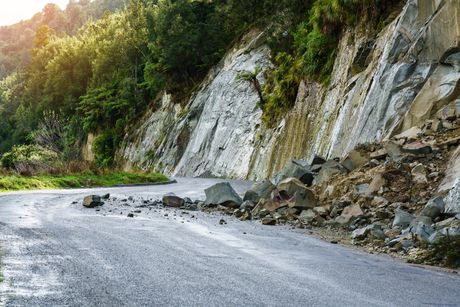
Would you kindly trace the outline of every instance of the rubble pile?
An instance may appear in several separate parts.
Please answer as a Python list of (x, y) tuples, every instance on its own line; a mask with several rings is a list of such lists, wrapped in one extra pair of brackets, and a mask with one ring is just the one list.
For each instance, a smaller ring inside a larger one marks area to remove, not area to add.
[(330, 229), (329, 233), (336, 233), (339, 240), (344, 235), (349, 236), (352, 244), (363, 247), (374, 252), (399, 254), (409, 258), (423, 253), (424, 248), (444, 238), (460, 235), (460, 184), (449, 192), (441, 192), (439, 188), (445, 176), (448, 164), (460, 143), (460, 100), (453, 105), (448, 106), (439, 112), (434, 120), (429, 120), (421, 127), (414, 127), (381, 143), (361, 145), (342, 159), (326, 160), (316, 155), (311, 161), (295, 160), (288, 163), (272, 182), (267, 180), (255, 184), (245, 195), (242, 203), (239, 208), (219, 205), (214, 207), (207, 201), (207, 210), (219, 210), (243, 220), (258, 219), (265, 225), (288, 224), (295, 227), (312, 229), (318, 231)]

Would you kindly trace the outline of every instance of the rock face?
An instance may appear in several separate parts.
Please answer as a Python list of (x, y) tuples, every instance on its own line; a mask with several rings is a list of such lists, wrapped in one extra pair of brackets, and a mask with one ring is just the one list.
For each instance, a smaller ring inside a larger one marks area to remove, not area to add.
[(265, 34), (255, 31), (250, 33), (211, 71), (198, 92), (194, 94), (185, 107), (182, 108), (171, 100), (169, 95), (164, 96), (159, 109), (149, 114), (134, 134), (126, 137), (124, 144), (118, 153), (120, 161), (125, 161), (125, 168), (135, 165), (145, 168), (151, 168), (171, 174), (183, 176), (208, 176), (246, 178), (250, 172), (251, 158), (254, 153), (258, 136), (257, 131), (261, 123), (261, 111), (257, 106), (259, 96), (249, 82), (239, 81), (238, 76), (241, 72), (253, 71), (259, 66), (262, 70), (258, 77), (260, 83), (264, 84), (263, 71), (270, 66), (270, 49), (266, 46), (261, 44)]
[[(135, 131), (126, 136), (123, 146), (118, 152), (118, 160), (124, 162), (126, 167), (136, 166), (153, 169), (171, 174), (191, 176), (213, 176), (260, 180), (272, 178), (284, 168), (289, 161), (297, 159), (311, 159), (315, 153), (328, 158), (343, 158), (359, 144), (380, 141), (389, 136), (403, 133), (404, 137), (410, 138), (413, 134), (405, 136), (403, 132), (420, 125), (427, 119), (439, 112), (448, 116), (453, 111), (443, 109), (458, 98), (460, 83), (460, 52), (458, 38), (460, 34), (460, 7), (457, 0), (431, 1), (407, 0), (399, 15), (377, 35), (369, 34), (360, 27), (345, 32), (337, 49), (337, 57), (328, 87), (314, 82), (301, 82), (294, 108), (272, 129), (265, 128), (261, 120), (261, 110), (257, 107), (258, 95), (249, 84), (237, 81), (236, 75), (243, 71), (252, 71), (258, 66), (265, 70), (271, 66), (269, 48), (263, 45), (263, 34), (256, 31), (248, 34), (222, 61), (209, 75), (200, 88), (183, 108), (174, 103), (167, 94), (141, 122)], [(352, 158), (356, 161), (345, 160), (347, 167), (353, 168), (355, 162), (361, 164), (365, 160)], [(366, 61), (359, 61), (364, 45), (369, 51)], [(363, 63), (358, 71), (355, 67), (357, 62)], [(257, 77), (263, 83), (263, 73)]]

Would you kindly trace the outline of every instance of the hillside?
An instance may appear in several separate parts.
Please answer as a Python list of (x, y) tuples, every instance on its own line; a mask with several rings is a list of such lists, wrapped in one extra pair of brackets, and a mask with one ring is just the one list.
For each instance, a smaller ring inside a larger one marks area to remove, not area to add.
[[(268, 183), (278, 193), (283, 179), (296, 178), (285, 184), (315, 200), (304, 207), (296, 205), (298, 195), (270, 194), (254, 203), (249, 218), (269, 218), (269, 224), (288, 222), (300, 227), (323, 226), (353, 231), (361, 229), (365, 238), (376, 227), (385, 232), (374, 246), (380, 247), (397, 238), (398, 252), (408, 252), (436, 241), (427, 240), (434, 234), (445, 236), (443, 228), (458, 232), (460, 183), (460, 119), (460, 8), (457, 1), (387, 0), (243, 1), (131, 0), (125, 8), (101, 16), (95, 2), (72, 3), (82, 9), (75, 22), (67, 22), (72, 14), (48, 8), (26, 24), (2, 29), (12, 38), (18, 30), (27, 34), (26, 44), (15, 50), (10, 37), (11, 54), (18, 58), (17, 66), (10, 57), (5, 72), (12, 72), (0, 82), (0, 149), (4, 169), (26, 175), (54, 170), (57, 165), (83, 165), (89, 168), (158, 171), (170, 176), (245, 179)], [(441, 197), (444, 206), (433, 216), (426, 216), (425, 206), (432, 208)], [(400, 216), (411, 220), (400, 225), (394, 221)], [(250, 214), (246, 211), (226, 211), (233, 214)], [(411, 244), (408, 248), (398, 243), (407, 241)]]
[(25, 67), (31, 61), (31, 51), (34, 45), (34, 40), (37, 30), (44, 25), (48, 26), (59, 36), (66, 34), (75, 34), (80, 27), (90, 19), (94, 20), (99, 18), (107, 11), (112, 12), (123, 7), (126, 1), (122, 0), (117, 0), (113, 1), (107, 0), (97, 0), (93, 1), (85, 0), (79, 1), (70, 1), (66, 8), (62, 10), (56, 5), (50, 4), (45, 7), (30, 19), (22, 21), (13, 25), (0, 27), (0, 80), (13, 72)]

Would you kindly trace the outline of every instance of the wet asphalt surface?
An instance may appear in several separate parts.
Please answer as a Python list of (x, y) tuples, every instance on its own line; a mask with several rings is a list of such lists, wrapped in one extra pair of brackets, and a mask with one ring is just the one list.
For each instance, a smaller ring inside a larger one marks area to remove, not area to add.
[[(178, 179), (179, 183), (171, 185), (82, 190), (23, 192), (0, 194), (0, 241), (2, 269), (4, 280), (0, 285), (0, 305), (13, 306), (460, 306), (460, 275), (411, 265), (324, 242), (284, 227), (263, 226), (256, 222), (244, 222), (225, 216), (227, 224), (219, 225), (221, 215), (153, 207), (133, 208), (142, 204), (142, 200), (156, 200), (169, 191), (195, 199), (204, 199), (204, 189), (218, 181), (213, 179)], [(134, 197), (134, 201), (127, 206), (106, 205), (98, 209), (87, 209), (80, 206), (83, 195), (108, 193), (119, 199)], [(230, 182), (241, 194), (250, 184), (245, 182)], [(128, 218), (127, 213), (137, 211), (134, 218)]]

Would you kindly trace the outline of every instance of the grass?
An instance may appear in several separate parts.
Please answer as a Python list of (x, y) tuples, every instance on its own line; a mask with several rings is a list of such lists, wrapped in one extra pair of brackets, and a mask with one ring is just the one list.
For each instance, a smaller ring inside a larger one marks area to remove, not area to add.
[(167, 182), (168, 178), (162, 174), (156, 173), (139, 173), (117, 172), (112, 172), (101, 174), (97, 174), (90, 172), (84, 172), (84, 173), (65, 175), (40, 175), (28, 176), (12, 175), (0, 176), (0, 192), (23, 190), (53, 189), (62, 188), (100, 187), (106, 187), (121, 184), (131, 184), (152, 183)]

